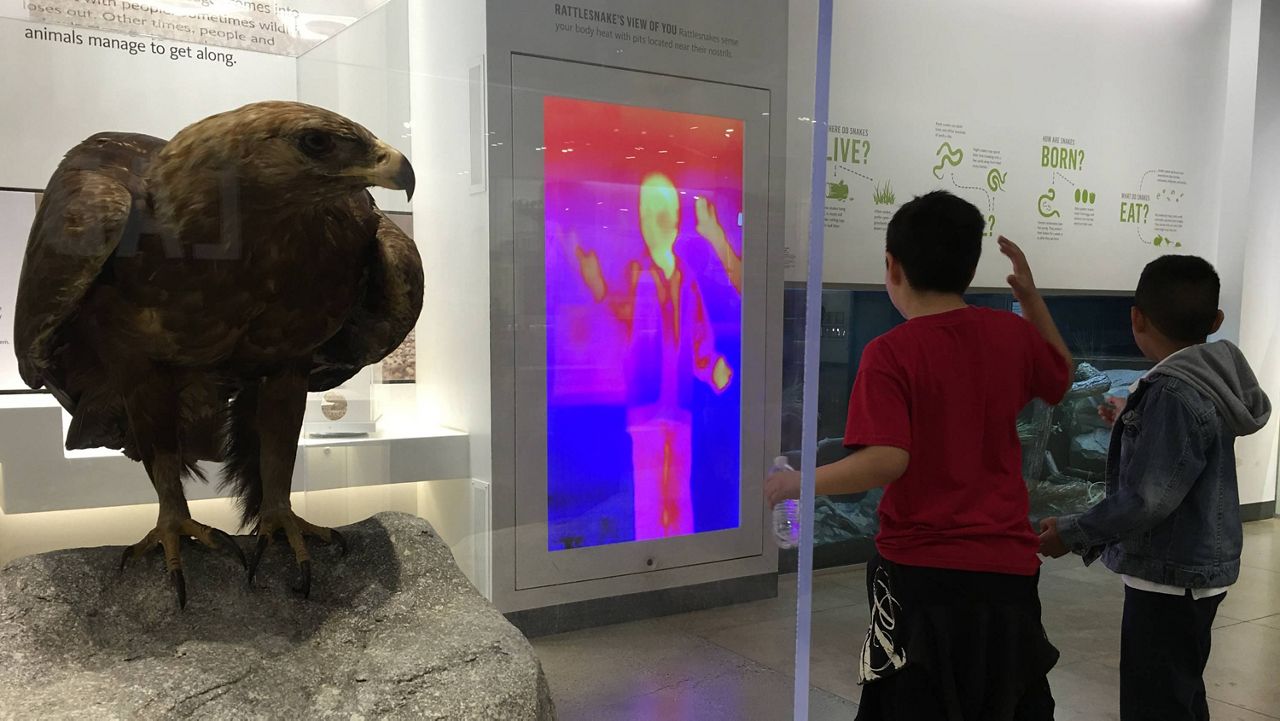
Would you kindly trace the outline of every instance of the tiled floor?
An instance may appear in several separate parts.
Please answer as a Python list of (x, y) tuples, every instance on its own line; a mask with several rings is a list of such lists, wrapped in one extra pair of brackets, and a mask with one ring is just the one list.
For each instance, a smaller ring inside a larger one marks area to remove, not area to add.
[[(795, 612), (794, 578), (777, 599), (539, 639), (533, 642), (542, 660), (563, 721), (772, 721), (792, 718)], [(1280, 519), (1247, 525), (1243, 575), (1221, 607), (1206, 678), (1214, 721), (1254, 721), (1280, 718)], [(1100, 566), (1085, 568), (1071, 556), (1046, 565), (1040, 589), (1049, 637), (1062, 650), (1062, 660), (1051, 676), (1060, 721), (1106, 721), (1118, 719), (1119, 626), (1124, 591), (1118, 579)], [(855, 681), (856, 656), (868, 619), (861, 569), (820, 574), (815, 580), (811, 673), (810, 718), (816, 721), (853, 719), (859, 694)]]

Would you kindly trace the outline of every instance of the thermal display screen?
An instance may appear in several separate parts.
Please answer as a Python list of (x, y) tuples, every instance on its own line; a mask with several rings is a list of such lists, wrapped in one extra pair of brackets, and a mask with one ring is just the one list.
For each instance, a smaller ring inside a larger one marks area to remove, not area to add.
[(737, 528), (740, 522), (741, 436), (741, 366), (744, 124), (741, 120), (558, 97), (543, 98), (544, 139), (548, 496), (548, 546), (551, 551), (681, 536)]

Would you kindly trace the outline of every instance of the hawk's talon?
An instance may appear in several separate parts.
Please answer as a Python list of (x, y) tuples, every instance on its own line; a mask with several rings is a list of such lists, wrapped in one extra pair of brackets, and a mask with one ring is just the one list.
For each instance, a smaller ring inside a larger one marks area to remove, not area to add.
[(180, 611), (184, 609), (187, 601), (186, 588), (184, 575), (182, 569), (174, 569), (169, 572), (170, 581), (173, 586), (176, 593)]
[(305, 599), (309, 599), (312, 577), (312, 566), (310, 560), (305, 560), (300, 562), (301, 578), (299, 586), (295, 587), (293, 590), (298, 593)]
[(217, 529), (211, 529), (211, 534), (215, 541), (222, 547), (233, 552), (244, 569), (248, 570), (248, 562), (243, 550), (233, 537), (224, 531)]
[(137, 559), (158, 548), (163, 551), (166, 568), (177, 597), (179, 608), (185, 608), (187, 600), (185, 578), (182, 568), (181, 549), (184, 541), (194, 540), (206, 547), (215, 550), (232, 551), (244, 563), (243, 552), (231, 537), (223, 531), (195, 521), (188, 516), (173, 514), (163, 514), (157, 524), (141, 541), (124, 549), (121, 556), (119, 569), (122, 573), (131, 559)]
[(267, 535), (260, 535), (252, 559), (247, 567), (248, 575), (248, 582), (251, 587), (256, 571), (261, 561), (267, 547), (271, 545), (271, 537), (268, 533)]
[(313, 580), (314, 570), (306, 540), (308, 536), (325, 545), (337, 545), (341, 555), (345, 556), (349, 548), (346, 538), (339, 532), (329, 528), (314, 525), (297, 516), (288, 507), (262, 513), (258, 526), (259, 542), (251, 565), (250, 578), (251, 583), (265, 549), (271, 543), (270, 538), (281, 533), (292, 550), (301, 575), (298, 584), (291, 589), (305, 598), (309, 598)]

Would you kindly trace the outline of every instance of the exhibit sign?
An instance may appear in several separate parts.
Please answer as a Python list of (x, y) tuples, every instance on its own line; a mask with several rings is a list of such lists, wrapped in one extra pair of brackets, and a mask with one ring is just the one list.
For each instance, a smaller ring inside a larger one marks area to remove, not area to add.
[(741, 363), (744, 124), (742, 120), (548, 95), (543, 101), (546, 294), (548, 549), (552, 551), (631, 541), (643, 541), (735, 528), (739, 525), (741, 414), (741, 385), (735, 382)]
[[(1095, 3), (1064, 10), (1053, 23), (1032, 22), (1025, 2), (986, 0), (977, 6), (912, 0), (890, 3), (858, 0), (836, 6), (830, 115), (824, 161), (826, 168), (824, 282), (882, 285), (885, 230), (896, 209), (917, 195), (942, 188), (972, 202), (985, 218), (987, 246), (975, 280), (976, 287), (1003, 288), (1008, 266), (993, 245), (1000, 234), (1020, 242), (1034, 263), (1041, 287), (1063, 290), (1131, 291), (1144, 264), (1165, 253), (1192, 253), (1214, 259), (1217, 251), (1215, 176), (1215, 126), (1220, 123), (1223, 87), (1219, 76), (1202, 70), (1219, 62), (1221, 35), (1212, 29), (1223, 25), (1230, 6), (1199, 0), (1182, 3), (1176, 11), (1155, 12), (1131, 3)], [(929, 38), (919, 52), (901, 53), (902, 37)], [(1086, 48), (1078, 42), (1083, 33), (1091, 39)], [(1141, 23), (1143, 33), (1124, 31)]]
[[(156, 44), (138, 40), (136, 35), (206, 46), (238, 49), (296, 57), (318, 46), (384, 4), (387, 0), (90, 0), (6, 0), (0, 3), (0, 16), (54, 27), (30, 27), (28, 38), (74, 45), (96, 45), (132, 54), (155, 53), (215, 63), (233, 61), (234, 56), (205, 47), (161, 46), (165, 52), (157, 51)], [(132, 37), (120, 38), (84, 34), (77, 29), (125, 33)]]
[[(235, 58), (232, 65), (195, 59), (194, 55), (178, 59), (150, 52), (134, 55), (104, 46), (88, 44), (88, 31), (76, 31), (87, 40), (83, 46), (35, 39), (34, 32), (44, 26), (5, 18), (0, 13), (0, 106), (11, 112), (0, 113), (0, 136), (22, 140), (0, 146), (0, 188), (43, 188), (67, 151), (95, 133), (106, 131), (137, 132), (167, 139), (197, 119), (249, 103), (265, 100), (293, 100), (298, 98), (298, 62), (292, 58), (253, 52), (230, 51)], [(144, 42), (137, 38), (120, 33), (95, 33), (111, 41)], [(183, 45), (186, 50), (199, 51), (199, 46)]]

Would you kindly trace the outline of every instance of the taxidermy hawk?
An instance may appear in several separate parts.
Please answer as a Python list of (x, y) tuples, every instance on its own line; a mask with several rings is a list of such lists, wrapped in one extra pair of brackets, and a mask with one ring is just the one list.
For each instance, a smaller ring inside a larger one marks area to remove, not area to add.
[[(249, 581), (274, 535), (284, 535), (300, 567), (299, 593), (309, 594), (312, 566), (305, 538), (346, 546), (338, 532), (307, 523), (291, 511), (289, 493), (307, 393), (335, 387), (394, 350), (417, 322), (423, 297), (423, 269), (415, 244), (377, 207), (366, 188), (376, 186), (413, 193), (415, 174), (405, 157), (359, 125), (331, 111), (295, 102), (261, 102), (206, 118), (165, 140), (141, 134), (100, 133), (73, 148), (52, 174), (29, 237), (15, 306), (15, 348), (21, 376), (31, 388), (47, 388), (72, 416), (66, 448), (108, 447), (142, 463), (159, 497), (158, 522), (147, 536), (124, 552), (120, 565), (160, 546), (180, 605), (187, 601), (179, 546), (184, 537), (233, 554), (247, 567)], [(192, 520), (183, 491), (184, 477), (203, 478), (198, 461), (224, 461), (223, 483), (237, 495), (244, 524), (253, 528), (259, 539), (250, 562), (228, 534)]]

